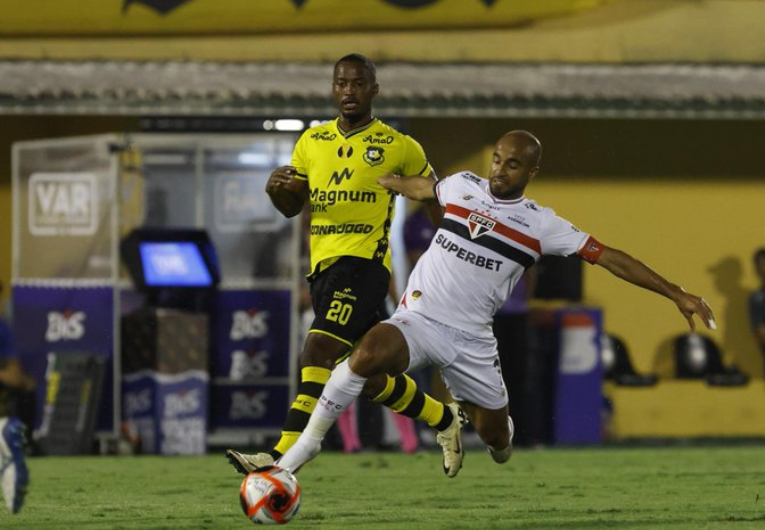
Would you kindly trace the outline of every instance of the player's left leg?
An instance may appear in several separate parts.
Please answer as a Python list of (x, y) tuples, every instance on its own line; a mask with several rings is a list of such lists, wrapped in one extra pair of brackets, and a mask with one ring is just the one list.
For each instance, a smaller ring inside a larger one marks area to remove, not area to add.
[(512, 447), (513, 425), (508, 413), (508, 392), (505, 385), (498, 356), (496, 339), (490, 334), (476, 335), (455, 330), (452, 340), (453, 347), (452, 356), (449, 363), (440, 366), (446, 384), (455, 399), (463, 409), (479, 436), (486, 445), (493, 459), (500, 464), (506, 461), (511, 457)]
[(486, 445), (489, 453), (496, 462), (501, 464), (509, 460), (512, 454), (512, 440), (514, 432), (514, 425), (509, 415), (507, 406), (497, 409), (489, 409), (466, 402), (459, 402), (481, 439)]

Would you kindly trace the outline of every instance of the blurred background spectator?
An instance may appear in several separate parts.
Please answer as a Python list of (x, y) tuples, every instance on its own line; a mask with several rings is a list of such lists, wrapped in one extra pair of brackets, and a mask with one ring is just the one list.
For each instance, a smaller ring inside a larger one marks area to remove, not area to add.
[(19, 418), (25, 426), (27, 444), (30, 452), (36, 452), (36, 446), (32, 438), (32, 430), (34, 426), (36, 404), (35, 393), (35, 380), (24, 372), (19, 360), (13, 334), (7, 318), (7, 311), (3, 298), (3, 284), (0, 280), (0, 417), (14, 416)]

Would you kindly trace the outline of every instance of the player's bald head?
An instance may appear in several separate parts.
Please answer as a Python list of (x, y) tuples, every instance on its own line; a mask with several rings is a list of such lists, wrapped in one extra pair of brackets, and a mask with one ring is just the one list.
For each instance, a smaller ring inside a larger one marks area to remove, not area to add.
[(535, 167), (540, 165), (542, 153), (542, 145), (538, 138), (530, 132), (523, 130), (515, 130), (505, 133), (499, 140), (499, 142), (505, 142), (513, 144), (524, 152)]

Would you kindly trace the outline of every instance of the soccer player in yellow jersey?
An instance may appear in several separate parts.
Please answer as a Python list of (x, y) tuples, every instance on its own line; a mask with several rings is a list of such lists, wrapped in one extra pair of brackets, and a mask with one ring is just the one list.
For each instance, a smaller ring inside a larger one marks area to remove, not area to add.
[[(304, 429), (335, 364), (346, 356), (364, 333), (385, 316), (384, 307), (391, 276), (390, 229), (394, 211), (394, 197), (378, 183), (378, 178), (388, 173), (432, 178), (435, 185), (436, 178), (420, 144), (372, 116), (372, 101), (379, 91), (374, 63), (362, 55), (352, 54), (339, 59), (334, 68), (332, 94), (341, 115), (335, 121), (306, 130), (295, 145), (291, 166), (278, 167), (270, 177), (265, 189), (274, 204), (287, 218), (297, 215), (308, 200), (311, 214), (310, 235), (311, 271), (308, 278), (315, 317), (300, 356), (301, 380), (296, 398), (290, 409), (279, 441), (271, 452), (248, 455), (232, 450), (227, 451), (228, 460), (241, 474), (274, 463), (293, 445)], [(419, 390), (412, 379), (403, 374), (393, 378), (384, 375), (369, 380), (363, 394), (407, 416), (422, 419), (438, 431), (437, 440), (444, 452), (444, 472), (454, 477), (462, 464), (461, 430), (466, 418), (456, 404), (444, 405)]]

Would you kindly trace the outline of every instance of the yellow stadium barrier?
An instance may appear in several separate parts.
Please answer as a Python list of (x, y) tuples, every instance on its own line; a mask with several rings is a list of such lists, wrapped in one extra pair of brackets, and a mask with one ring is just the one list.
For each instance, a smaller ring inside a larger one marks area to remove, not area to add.
[(542, 3), (513, 0), (368, 0), (273, 0), (268, 1), (228, 0), (55, 0), (25, 0), (20, 2), (8, 2), (0, 21), (0, 36), (57, 36), (180, 35), (228, 35), (352, 31), (369, 30), (510, 27), (547, 17), (568, 15), (620, 0), (546, 0)]
[(604, 384), (604, 393), (612, 400), (614, 411), (611, 427), (611, 436), (615, 439), (650, 437), (765, 437), (765, 381), (756, 378), (744, 386), (729, 387), (711, 386), (702, 381), (661, 380), (655, 387), (621, 387), (608, 383)]

